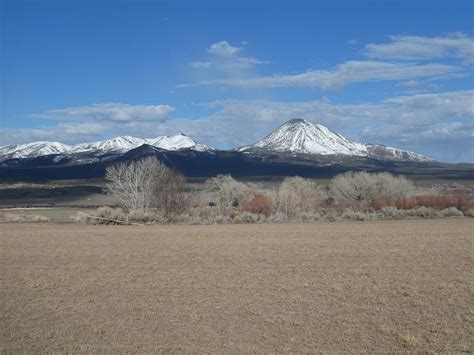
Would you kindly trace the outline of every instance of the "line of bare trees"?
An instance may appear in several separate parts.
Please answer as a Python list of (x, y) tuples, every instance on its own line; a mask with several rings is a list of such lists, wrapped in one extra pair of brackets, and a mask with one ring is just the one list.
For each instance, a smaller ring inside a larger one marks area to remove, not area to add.
[(159, 210), (164, 217), (172, 217), (205, 213), (228, 220), (234, 219), (238, 213), (248, 213), (273, 218), (280, 221), (292, 221), (333, 209), (352, 209), (359, 211), (370, 209), (381, 209), (387, 206), (403, 209), (407, 206), (416, 207), (421, 205), (421, 200), (426, 205), (430, 203), (429, 207), (443, 206), (445, 208), (453, 206), (467, 213), (473, 202), (471, 195), (460, 195), (462, 199), (455, 196), (428, 199), (413, 195), (415, 188), (412, 182), (405, 178), (386, 173), (349, 172), (336, 176), (325, 188), (313, 180), (296, 177), (285, 178), (279, 185), (270, 189), (236, 180), (229, 175), (219, 175), (207, 180), (201, 197), (184, 193), (184, 176), (167, 167), (154, 157), (150, 157), (135, 162), (112, 165), (106, 169), (107, 188), (120, 202), (127, 211), (135, 213), (140, 210), (147, 214), (151, 208)]

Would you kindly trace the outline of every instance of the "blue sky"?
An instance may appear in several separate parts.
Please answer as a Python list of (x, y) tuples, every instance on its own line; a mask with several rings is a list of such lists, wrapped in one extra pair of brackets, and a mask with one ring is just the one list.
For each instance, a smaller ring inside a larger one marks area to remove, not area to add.
[(253, 143), (290, 118), (300, 117), (326, 125), (351, 139), (388, 145), (416, 151), (442, 161), (455, 162), (473, 162), (474, 113), (472, 72), (474, 59), (473, 1), (180, 1), (45, 1), (1, 0), (1, 46), (0, 145), (43, 140), (59, 141), (70, 144), (105, 139), (120, 135), (130, 135), (145, 138), (182, 132), (202, 143), (221, 148), (228, 148)]

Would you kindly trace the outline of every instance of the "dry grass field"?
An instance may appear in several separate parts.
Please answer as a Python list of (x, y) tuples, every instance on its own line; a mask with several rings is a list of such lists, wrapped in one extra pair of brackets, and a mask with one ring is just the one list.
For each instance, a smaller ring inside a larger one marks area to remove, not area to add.
[(0, 328), (0, 352), (25, 351), (30, 352), (75, 351), (214, 353), (361, 352), (474, 352), (473, 261), (474, 219), (452, 219), (448, 220), (411, 220), (386, 222), (250, 225), (168, 226), (133, 227), (43, 223), (39, 224), (0, 224)]

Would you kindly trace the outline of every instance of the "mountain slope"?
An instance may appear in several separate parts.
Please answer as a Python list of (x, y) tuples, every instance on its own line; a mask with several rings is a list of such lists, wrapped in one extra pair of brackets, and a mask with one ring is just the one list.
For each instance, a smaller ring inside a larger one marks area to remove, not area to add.
[(238, 151), (245, 152), (258, 151), (299, 153), (317, 155), (337, 155), (367, 157), (385, 160), (429, 161), (431, 160), (423, 155), (377, 144), (368, 144), (356, 142), (350, 140), (322, 125), (313, 123), (303, 119), (292, 119), (281, 125), (274, 131), (268, 135), (262, 140), (250, 146), (239, 148)]

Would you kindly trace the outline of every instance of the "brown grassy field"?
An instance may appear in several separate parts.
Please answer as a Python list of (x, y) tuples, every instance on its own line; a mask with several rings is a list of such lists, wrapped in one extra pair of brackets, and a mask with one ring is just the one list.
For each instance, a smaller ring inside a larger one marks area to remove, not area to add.
[(473, 278), (473, 241), (474, 219), (416, 220), (376, 222), (261, 225), (165, 226), (135, 227), (45, 223), (41, 224), (0, 224), (1, 273), (0, 304), (0, 352), (92, 351), (210, 353), (365, 352), (472, 352), (474, 335)]

